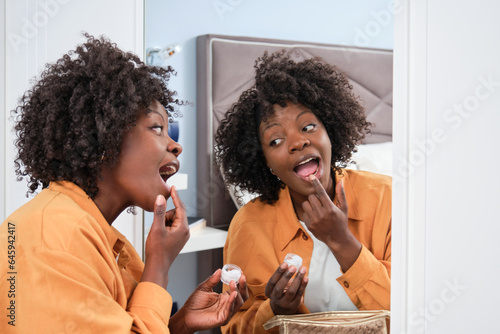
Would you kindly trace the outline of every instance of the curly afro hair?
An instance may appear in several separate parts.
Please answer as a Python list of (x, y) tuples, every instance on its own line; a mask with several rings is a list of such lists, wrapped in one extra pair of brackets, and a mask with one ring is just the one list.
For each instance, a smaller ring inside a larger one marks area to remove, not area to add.
[(175, 92), (170, 91), (166, 85), (171, 75), (176, 75), (172, 68), (146, 66), (136, 55), (123, 51), (104, 37), (96, 38), (85, 33), (86, 41), (52, 64), (48, 64), (33, 87), (24, 94), (18, 107), (12, 111), (17, 137), (15, 144), (18, 150), (18, 155), (15, 161), (18, 180), (27, 177), (29, 190), (27, 195), (35, 192), (40, 186), (45, 189), (51, 181), (70, 181), (78, 185), (92, 198), (98, 193), (97, 183), (104, 163), (112, 167), (118, 161), (123, 135), (134, 125), (139, 114), (155, 99), (163, 105), (170, 117), (177, 112), (175, 106), (184, 103), (174, 98)]
[(301, 104), (310, 109), (324, 125), (332, 143), (332, 169), (339, 172), (349, 162), (356, 145), (370, 132), (371, 123), (366, 120), (364, 109), (352, 92), (352, 87), (345, 76), (335, 67), (325, 63), (318, 57), (297, 62), (283, 51), (270, 54), (266, 53), (256, 60), (255, 67), (256, 73), (254, 86), (242, 93), (238, 102), (231, 107), (220, 124), (215, 136), (215, 158), (222, 171), (225, 181), (249, 192), (259, 194), (261, 201), (271, 204), (278, 200), (280, 190), (286, 186), (275, 176), (270, 171), (266, 164), (259, 137), (259, 125), (274, 113), (273, 105), (286, 107), (287, 103)]

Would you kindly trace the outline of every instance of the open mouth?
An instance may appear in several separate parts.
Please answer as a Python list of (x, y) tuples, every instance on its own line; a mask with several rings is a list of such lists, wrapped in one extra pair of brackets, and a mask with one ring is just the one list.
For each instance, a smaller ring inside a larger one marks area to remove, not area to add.
[(315, 175), (318, 173), (319, 167), (319, 158), (315, 157), (309, 157), (302, 161), (297, 164), (294, 168), (294, 172), (298, 175), (303, 178), (307, 178), (311, 174)]
[(174, 164), (168, 164), (163, 166), (159, 169), (159, 173), (164, 182), (166, 182), (168, 179), (169, 178), (177, 172), (178, 168), (179, 167)]

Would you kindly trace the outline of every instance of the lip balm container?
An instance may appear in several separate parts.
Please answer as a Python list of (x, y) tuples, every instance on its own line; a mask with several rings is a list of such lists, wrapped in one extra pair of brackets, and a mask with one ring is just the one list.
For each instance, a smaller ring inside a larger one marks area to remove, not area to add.
[(240, 278), (242, 273), (242, 271), (237, 265), (231, 264), (227, 264), (223, 266), (221, 274), (221, 281), (225, 284), (229, 285), (231, 281), (235, 281), (236, 284), (238, 284)]
[(297, 270), (301, 267), (303, 261), (301, 257), (297, 255), (292, 253), (288, 253), (285, 257), (284, 262), (288, 264), (289, 267), (293, 265), (294, 266), (298, 269)]

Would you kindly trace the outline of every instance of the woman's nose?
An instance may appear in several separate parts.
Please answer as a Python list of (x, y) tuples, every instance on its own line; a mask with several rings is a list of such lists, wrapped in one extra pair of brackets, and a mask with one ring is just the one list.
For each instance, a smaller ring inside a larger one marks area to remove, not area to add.
[(182, 150), (182, 146), (178, 143), (171, 139), (170, 139), (169, 143), (167, 147), (167, 151), (173, 154), (177, 157), (181, 154)]
[(292, 136), (289, 150), (292, 153), (296, 151), (299, 151), (310, 145), (310, 141), (302, 135), (297, 135), (293, 137)]

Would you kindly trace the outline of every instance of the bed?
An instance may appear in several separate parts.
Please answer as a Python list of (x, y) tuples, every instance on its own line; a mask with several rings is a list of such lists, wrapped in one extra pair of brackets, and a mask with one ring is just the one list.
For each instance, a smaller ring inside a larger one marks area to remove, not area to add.
[[(225, 113), (238, 99), (241, 93), (253, 85), (254, 67), (255, 60), (266, 51), (272, 52), (284, 49), (293, 55), (294, 59), (298, 60), (319, 56), (325, 61), (336, 66), (346, 74), (365, 108), (368, 120), (375, 124), (372, 132), (359, 147), (359, 152), (352, 158), (358, 163), (349, 168), (364, 169), (387, 174), (391, 174), (392, 164), (392, 91), (393, 59), (392, 50), (388, 50), (270, 39), (216, 35), (204, 35), (197, 38), (197, 169), (198, 215), (206, 218), (208, 226), (226, 229), (239, 206), (234, 199), (233, 188), (224, 183), (214, 163), (214, 134)], [(252, 198), (250, 193), (245, 199)]]

